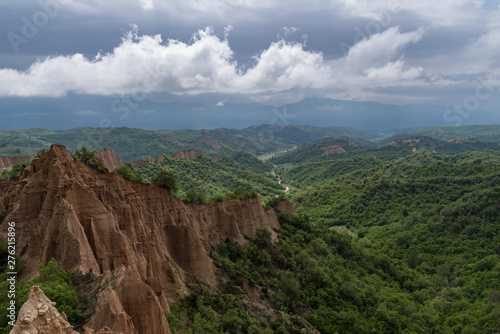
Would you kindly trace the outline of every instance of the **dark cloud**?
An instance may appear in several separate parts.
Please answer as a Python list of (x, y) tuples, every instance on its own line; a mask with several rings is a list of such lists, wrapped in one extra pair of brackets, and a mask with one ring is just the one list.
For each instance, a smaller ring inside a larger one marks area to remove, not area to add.
[[(170, 38), (191, 46), (194, 32), (209, 26), (213, 27), (212, 35), (220, 41), (224, 41), (224, 28), (230, 24), (233, 28), (227, 39), (235, 73), (254, 69), (253, 84), (240, 80), (241, 90), (238, 99), (280, 101), (288, 96), (324, 96), (389, 102), (392, 95), (400, 104), (402, 96), (441, 100), (452, 94), (462, 94), (462, 90), (473, 89), (477, 77), (488, 75), (486, 79), (493, 85), (498, 85), (500, 73), (498, 69), (500, 54), (498, 43), (500, 15), (497, 1), (489, 0), (483, 2), (459, 0), (453, 3), (424, 0), (416, 2), (358, 1), (311, 1), (306, 6), (299, 0), (243, 1), (194, 1), (124, 0), (118, 5), (114, 2), (99, 0), (32, 0), (24, 1), (2, 0), (0, 4), (0, 81), (5, 83), (6, 78), (26, 90), (44, 82), (32, 72), (24, 72), (39, 59), (58, 56), (61, 61), (81, 53), (86, 60), (74, 64), (92, 67), (92, 60), (99, 52), (117, 57), (113, 49), (123, 46), (122, 38), (131, 28), (131, 24), (137, 24), (139, 36), (162, 35), (163, 46)], [(233, 91), (221, 88), (217, 82), (210, 81), (215, 90), (177, 88), (157, 93), (164, 94), (178, 93), (199, 94), (218, 94), (214, 100), (225, 100), (219, 94), (237, 95)], [(278, 57), (299, 55), (284, 62), (288, 69), (282, 69), (282, 73), (295, 73), (286, 80), (296, 86), (286, 85), (263, 65), (279, 67)], [(72, 91), (87, 91), (84, 84), (74, 81), (54, 81), (54, 95), (61, 94), (61, 86), (77, 87)], [(103, 94), (127, 93), (126, 86), (133, 87), (136, 83), (125, 81), (121, 87), (103, 86)], [(290, 46), (294, 42), (302, 43), (300, 49), (271, 47), (282, 37)], [(391, 44), (399, 45), (397, 49), (387, 54), (381, 53), (382, 48), (390, 48)], [(102, 67), (98, 69), (119, 77), (115, 69)], [(312, 80), (298, 70), (302, 66), (309, 70)], [(284, 34), (283, 27), (295, 28), (294, 33)], [(224, 71), (224, 67), (211, 67), (211, 73)], [(59, 75), (46, 66), (41, 69), (55, 76)], [(365, 47), (363, 55), (355, 55), (360, 45)], [(1, 94), (16, 94), (15, 86)], [(17, 70), (17, 74), (4, 70), (9, 68)], [(393, 37), (392, 44), (383, 37)], [(155, 48), (159, 52), (165, 52), (163, 48)], [(411, 35), (418, 30), (418, 37)], [(34, 94), (41, 94), (36, 87)], [(212, 47), (218, 44), (212, 39)]]

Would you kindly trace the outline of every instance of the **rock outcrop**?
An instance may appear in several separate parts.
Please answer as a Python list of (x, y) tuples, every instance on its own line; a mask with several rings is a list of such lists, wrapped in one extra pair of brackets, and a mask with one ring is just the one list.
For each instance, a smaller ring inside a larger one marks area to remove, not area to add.
[(97, 152), (96, 155), (101, 158), (102, 158), (105, 164), (109, 171), (112, 171), (119, 167), (123, 166), (124, 164), (118, 156), (110, 149), (105, 149), (105, 150)]
[(33, 286), (30, 291), (29, 298), (27, 302), (19, 309), (18, 320), (9, 334), (78, 334), (68, 321), (64, 313), (60, 314), (57, 310), (54, 305), (44, 294), (38, 286)]
[(449, 140), (447, 140), (448, 143), (459, 144), (460, 144), (463, 142), (458, 139), (459, 138), (454, 137)]
[(346, 153), (346, 151), (343, 147), (342, 145), (330, 145), (332, 146), (325, 147), (321, 147), (324, 151), (323, 155), (327, 155), (338, 154)]
[(411, 147), (415, 146), (421, 142), (424, 138), (425, 137), (410, 137), (412, 138), (398, 139), (393, 141), (385, 145), (385, 146), (389, 146), (398, 147), (401, 145), (407, 145)]
[(116, 292), (109, 286), (99, 295), (99, 298), (96, 310), (94, 314), (86, 328), (86, 333), (93, 333), (92, 328), (101, 328), (101, 330), (106, 330), (119, 333), (136, 334), (138, 333), (130, 316), (125, 311)]
[(10, 171), (15, 164), (22, 164), (29, 160), (33, 159), (33, 157), (12, 157), (0, 156), (0, 174), (3, 170), (7, 170)]
[[(99, 331), (104, 325), (113, 330), (128, 330), (144, 334), (170, 333), (164, 313), (168, 308), (168, 304), (186, 293), (185, 283), (187, 275), (217, 286), (221, 284), (216, 274), (216, 269), (209, 256), (210, 248), (227, 237), (246, 245), (245, 235), (253, 237), (257, 228), (279, 228), (277, 217), (272, 210), (265, 212), (258, 198), (217, 203), (207, 205), (187, 204), (171, 195), (169, 191), (154, 185), (130, 181), (111, 173), (101, 173), (81, 163), (74, 161), (64, 147), (52, 146), (50, 150), (25, 169), (19, 180), (0, 180), (0, 214), (7, 212), (5, 220), (16, 222), (17, 245), (30, 245), (23, 256), (27, 261), (23, 276), (29, 278), (36, 276), (38, 262), (46, 263), (52, 258), (68, 270), (77, 270), (85, 273), (91, 270), (97, 275), (114, 271), (117, 278), (115, 291), (106, 290), (100, 295), (98, 304), (102, 314), (95, 314), (88, 326), (90, 330)], [(0, 224), (0, 241), (6, 240), (8, 224)]]
[(143, 166), (145, 162), (153, 163), (155, 162), (154, 159), (153, 159), (149, 156), (148, 155), (146, 159), (144, 159), (134, 160), (132, 163), (138, 166)]
[(197, 139), (197, 141), (209, 146), (210, 146), (216, 149), (220, 149), (221, 147), (221, 145), (214, 139), (205, 137), (201, 137)]
[(206, 156), (206, 154), (201, 150), (181, 150), (177, 152), (171, 157), (176, 158), (186, 158), (190, 160), (195, 160), (196, 156), (201, 155)]
[(283, 200), (275, 206), (274, 205), (274, 210), (278, 211), (279, 212), (285, 212), (289, 213), (293, 216), (299, 216), (299, 214), (288, 199), (285, 199)]

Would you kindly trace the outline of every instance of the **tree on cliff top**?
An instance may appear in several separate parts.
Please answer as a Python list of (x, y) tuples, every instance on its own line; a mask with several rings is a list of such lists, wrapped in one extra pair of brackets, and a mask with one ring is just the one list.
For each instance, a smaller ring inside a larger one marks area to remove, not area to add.
[(129, 167), (125, 166), (121, 166), (119, 167), (118, 167), (113, 171), (117, 174), (129, 180), (141, 182), (145, 182), (144, 181), (142, 177), (139, 173), (135, 173), (135, 174), (131, 171)]
[(72, 156), (75, 161), (78, 161), (84, 163), (84, 164), (101, 172), (109, 172), (109, 171), (104, 162), (102, 158), (96, 156), (96, 150), (91, 151), (87, 150), (84, 146), (79, 150), (75, 150), (75, 152)]
[(171, 193), (174, 193), (178, 191), (177, 183), (176, 179), (173, 173), (165, 170), (161, 170), (163, 171), (158, 172), (151, 180), (152, 183), (164, 188), (168, 189)]

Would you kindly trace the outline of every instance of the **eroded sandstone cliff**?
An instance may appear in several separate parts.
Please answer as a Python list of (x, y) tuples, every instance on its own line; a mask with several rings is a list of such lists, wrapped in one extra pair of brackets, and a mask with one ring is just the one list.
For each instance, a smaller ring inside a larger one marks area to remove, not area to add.
[(33, 157), (12, 157), (0, 156), (0, 173), (4, 170), (11, 170), (14, 165), (17, 164), (22, 164), (29, 160), (33, 159)]
[(118, 156), (110, 149), (105, 149), (105, 150), (97, 152), (96, 155), (101, 158), (102, 158), (105, 164), (109, 171), (112, 171), (119, 167), (123, 166), (124, 164)]
[(202, 150), (181, 150), (177, 152), (171, 157), (176, 158), (185, 158), (191, 160), (195, 160), (195, 158), (199, 155), (207, 156), (206, 155)]
[[(5, 221), (16, 221), (17, 243), (19, 248), (30, 243), (24, 258), (27, 262), (23, 277), (33, 277), (36, 273), (36, 265), (38, 261), (46, 263), (52, 258), (67, 269), (85, 272), (91, 270), (98, 275), (112, 271), (117, 275), (116, 290), (106, 289), (99, 297), (98, 308), (102, 312), (96, 313), (89, 324), (89, 330), (99, 331), (104, 325), (118, 332), (149, 334), (170, 333), (164, 313), (168, 308), (168, 304), (186, 292), (185, 279), (187, 274), (214, 285), (219, 285), (216, 269), (208, 255), (211, 246), (228, 237), (242, 244), (246, 243), (245, 235), (253, 236), (257, 228), (280, 228), (274, 212), (265, 212), (258, 198), (205, 205), (186, 204), (158, 186), (126, 180), (115, 174), (98, 172), (80, 163), (74, 162), (64, 147), (52, 146), (50, 150), (24, 170), (20, 180), (0, 180), (0, 213), (7, 213)], [(0, 240), (5, 240), (7, 224), (0, 224)]]

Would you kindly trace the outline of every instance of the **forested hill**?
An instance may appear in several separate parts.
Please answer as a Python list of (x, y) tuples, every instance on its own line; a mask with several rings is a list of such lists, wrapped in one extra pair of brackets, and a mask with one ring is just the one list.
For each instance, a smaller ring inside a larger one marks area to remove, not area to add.
[(472, 139), (487, 143), (495, 143), (500, 144), (500, 125), (493, 124), (489, 125), (476, 125), (453, 127), (437, 127), (411, 131), (403, 131), (383, 139), (379, 142), (383, 145), (399, 139), (414, 137), (421, 137), (425, 136), (434, 138), (443, 141), (447, 141), (456, 138), (461, 141), (465, 142)]
[[(316, 224), (337, 231), (363, 247), (370, 254), (374, 255), (377, 263), (387, 261), (385, 267), (400, 284), (401, 292), (389, 298), (381, 297), (379, 303), (395, 316), (392, 327), (384, 332), (482, 333), (496, 333), (500, 327), (500, 221), (500, 150), (496, 143), (478, 141), (481, 134), (458, 129), (450, 138), (412, 135), (390, 138), (382, 147), (350, 146), (346, 140), (335, 139), (312, 142), (271, 158), (282, 181), (292, 189), (286, 194), (300, 213)], [(342, 146), (345, 151), (327, 155), (328, 144)], [(347, 327), (336, 327), (338, 331), (355, 332)], [(365, 330), (383, 331), (370, 324)], [(395, 300), (399, 300), (399, 306), (388, 306)], [(459, 131), (464, 134), (460, 139), (455, 136)], [(357, 324), (361, 316), (356, 316), (353, 322)], [(397, 270), (408, 271), (403, 274)]]
[(338, 137), (334, 138), (326, 138), (310, 142), (296, 147), (292, 150), (274, 156), (270, 159), (277, 164), (321, 161), (350, 158), (369, 155), (384, 159), (386, 161), (407, 155), (408, 152), (423, 149), (434, 153), (453, 154), (469, 151), (480, 151), (489, 150), (500, 151), (500, 145), (495, 142), (483, 142), (473, 137), (468, 136), (468, 139), (463, 141), (455, 137), (445, 140), (436, 137), (424, 136), (410, 136), (407, 132), (393, 137), (379, 141), (371, 141), (359, 138)]
[(258, 194), (263, 201), (277, 196), (283, 192), (284, 188), (271, 173), (272, 166), (259, 160), (248, 152), (239, 151), (216, 161), (202, 154), (197, 155), (193, 160), (182, 158), (174, 158), (163, 155), (161, 159), (157, 159), (153, 162), (146, 161), (141, 165), (126, 163), (132, 173), (141, 175), (143, 181), (148, 182), (161, 170), (167, 170), (175, 175), (179, 190), (175, 195), (185, 200), (187, 194), (195, 192), (197, 196), (197, 201), (201, 202), (222, 200), (226, 194), (239, 189), (249, 193), (254, 192)]
[(18, 130), (8, 130), (0, 131), (0, 155), (11, 156), (34, 156), (41, 148), (48, 148), (50, 144), (57, 143), (66, 146), (70, 152), (85, 146), (88, 150), (99, 149), (105, 146), (113, 150), (124, 162), (146, 158), (148, 155), (156, 159), (160, 154), (172, 155), (179, 150), (192, 149), (201, 149), (209, 156), (215, 155), (219, 157), (240, 150), (246, 151), (256, 155), (289, 149), (295, 146), (319, 139), (329, 137), (349, 136), (355, 138), (376, 138), (377, 134), (359, 130), (337, 127), (288, 126), (263, 125), (240, 129), (190, 130), (173, 130), (157, 131), (129, 128), (77, 128), (69, 130), (56, 131), (37, 128)]

